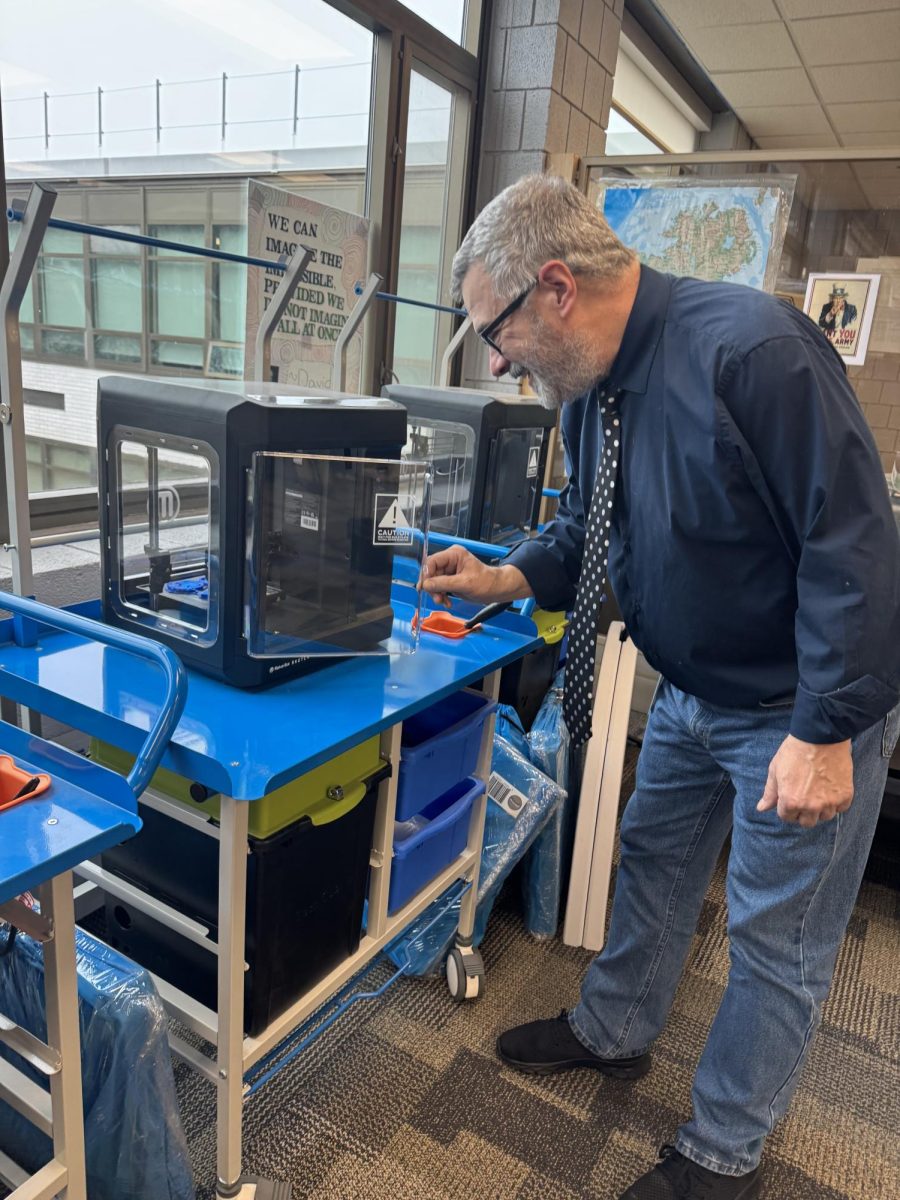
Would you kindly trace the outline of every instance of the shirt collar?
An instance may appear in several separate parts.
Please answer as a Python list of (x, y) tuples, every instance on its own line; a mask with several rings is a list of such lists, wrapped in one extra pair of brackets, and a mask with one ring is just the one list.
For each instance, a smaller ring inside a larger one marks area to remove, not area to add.
[(606, 391), (620, 391), (642, 394), (646, 392), (649, 374), (664, 325), (672, 282), (672, 277), (642, 265), (637, 293), (626, 326), (621, 345), (612, 366)]

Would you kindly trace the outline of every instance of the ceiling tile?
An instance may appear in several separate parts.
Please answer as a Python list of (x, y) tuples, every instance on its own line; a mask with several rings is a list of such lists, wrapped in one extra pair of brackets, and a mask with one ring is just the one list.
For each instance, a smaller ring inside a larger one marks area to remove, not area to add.
[(873, 101), (900, 99), (900, 66), (895, 62), (820, 66), (809, 69), (814, 83), (827, 103)]
[(714, 84), (734, 108), (745, 106), (770, 106), (782, 104), (814, 104), (817, 99), (805, 71), (799, 68), (718, 73), (712, 75)]
[(790, 27), (803, 61), (809, 66), (858, 62), (893, 62), (896, 70), (896, 63), (900, 58), (900, 9), (895, 5), (892, 11), (835, 17), (825, 20), (818, 18), (791, 22)]
[(886, 102), (847, 104), (831, 104), (827, 106), (829, 115), (838, 133), (870, 132), (887, 131), (900, 128), (900, 100)]
[(900, 121), (894, 130), (876, 131), (852, 132), (841, 133), (840, 138), (842, 145), (849, 147), (881, 147), (886, 146), (894, 148), (900, 147)]
[(896, 0), (780, 0), (780, 8), (786, 18), (821, 18), (875, 11), (889, 11), (896, 8)]
[(754, 70), (800, 66), (800, 60), (793, 46), (785, 25), (781, 22), (767, 22), (752, 24), (739, 24), (692, 29), (690, 33), (690, 49), (708, 71)]
[(827, 118), (820, 105), (740, 106), (737, 111), (741, 121), (752, 137), (832, 132)]
[(772, 0), (656, 0), (656, 7), (662, 12), (680, 29), (693, 29), (711, 26), (756, 22), (780, 21), (780, 15)]
[(832, 132), (827, 133), (765, 136), (754, 137), (759, 149), (793, 149), (837, 147), (840, 143)]

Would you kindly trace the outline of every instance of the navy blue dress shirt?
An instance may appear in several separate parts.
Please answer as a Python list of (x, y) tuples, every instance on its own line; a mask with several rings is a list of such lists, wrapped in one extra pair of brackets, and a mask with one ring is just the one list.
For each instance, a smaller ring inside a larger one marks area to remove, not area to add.
[[(888, 713), (900, 697), (900, 545), (879, 454), (838, 355), (812, 321), (787, 303), (748, 287), (673, 277), (642, 267), (638, 292), (608, 384), (622, 389), (620, 466), (609, 556), (609, 577), (629, 633), (650, 664), (680, 689), (722, 707), (793, 703), (791, 733), (809, 743), (829, 743), (852, 737)], [(518, 547), (509, 558), (523, 572), (541, 607), (571, 608), (580, 574), (587, 512), (603, 445), (596, 391), (566, 405), (560, 422), (569, 473), (556, 518), (540, 535)]]

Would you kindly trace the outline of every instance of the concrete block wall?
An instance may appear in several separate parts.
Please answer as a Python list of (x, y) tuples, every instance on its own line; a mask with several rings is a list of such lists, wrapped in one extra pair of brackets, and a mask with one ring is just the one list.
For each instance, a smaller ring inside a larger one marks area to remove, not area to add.
[(896, 455), (900, 455), (900, 352), (893, 354), (876, 354), (870, 352), (864, 365), (848, 368), (848, 374), (872, 431), (886, 475), (891, 473)]
[(478, 197), (481, 206), (522, 175), (543, 170), (547, 154), (572, 153), (580, 156), (602, 154), (604, 150), (624, 0), (498, 0), (494, 8)]
[[(593, 156), (604, 152), (624, 4), (624, 0), (497, 0), (493, 10), (478, 193), (479, 209), (521, 176), (546, 170), (549, 156), (557, 155)], [(463, 352), (463, 385), (505, 392), (518, 392), (518, 388), (507, 380), (499, 383), (490, 376), (487, 351), (470, 337)]]

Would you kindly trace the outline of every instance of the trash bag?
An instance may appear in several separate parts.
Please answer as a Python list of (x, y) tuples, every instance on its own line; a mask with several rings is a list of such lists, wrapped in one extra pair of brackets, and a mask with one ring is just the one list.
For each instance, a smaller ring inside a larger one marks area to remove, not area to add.
[[(76, 939), (88, 1196), (93, 1200), (193, 1200), (195, 1193), (188, 1151), (177, 1104), (164, 1009), (149, 975), (141, 968), (79, 929)], [(20, 932), (0, 968), (0, 1011), (41, 1039), (46, 1040), (43, 950), (37, 942)], [(33, 1173), (53, 1157), (51, 1140), (6, 1104), (0, 1101), (0, 1148), (24, 1169)], [(0, 1054), (46, 1089), (47, 1079), (7, 1047), (0, 1045)]]

